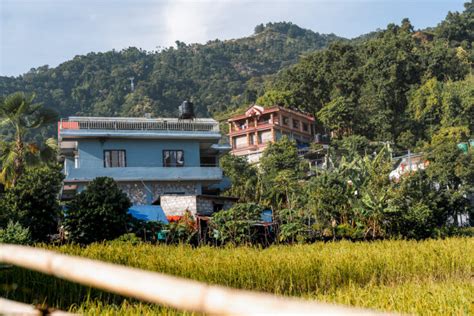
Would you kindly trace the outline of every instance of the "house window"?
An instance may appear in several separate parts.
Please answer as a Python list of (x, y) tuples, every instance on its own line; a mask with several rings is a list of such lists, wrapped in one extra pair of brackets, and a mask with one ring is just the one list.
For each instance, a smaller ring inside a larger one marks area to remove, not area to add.
[(302, 123), (302, 127), (303, 131), (308, 132), (309, 127), (307, 123)]
[(213, 211), (214, 213), (220, 211), (224, 209), (224, 205), (223, 203), (219, 203), (213, 202)]
[(200, 166), (203, 167), (208, 167), (212, 166), (213, 167), (218, 166), (217, 157), (215, 156), (204, 156), (200, 157)]
[(293, 120), (293, 128), (295, 129), (299, 129), (299, 121), (297, 120)]
[(183, 150), (163, 150), (163, 166), (166, 167), (180, 167), (184, 166), (184, 154)]
[(104, 150), (104, 167), (108, 168), (119, 167), (126, 167), (126, 151), (124, 150)]
[(288, 126), (289, 124), (289, 118), (285, 116), (282, 117), (283, 122), (283, 126), (284, 125)]
[(258, 123), (259, 125), (268, 124), (270, 123), (270, 117), (271, 119), (270, 115), (265, 115), (261, 117), (260, 117), (258, 121)]

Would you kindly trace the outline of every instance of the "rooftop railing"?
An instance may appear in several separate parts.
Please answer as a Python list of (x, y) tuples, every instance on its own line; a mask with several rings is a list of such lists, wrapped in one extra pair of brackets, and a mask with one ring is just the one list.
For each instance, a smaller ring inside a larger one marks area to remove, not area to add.
[(219, 126), (218, 122), (212, 119), (181, 120), (174, 118), (161, 118), (157, 119), (137, 118), (118, 118), (96, 117), (70, 117), (67, 119), (61, 119), (59, 126), (59, 130), (68, 129), (104, 130), (134, 130), (153, 131), (157, 130), (172, 131), (208, 131), (219, 132)]

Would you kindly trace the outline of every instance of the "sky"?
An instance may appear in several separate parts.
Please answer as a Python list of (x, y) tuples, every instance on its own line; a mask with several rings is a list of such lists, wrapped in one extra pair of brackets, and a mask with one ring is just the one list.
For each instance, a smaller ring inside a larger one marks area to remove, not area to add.
[(398, 23), (407, 16), (416, 28), (423, 28), (437, 25), (449, 11), (462, 11), (465, 0), (251, 0), (120, 0), (0, 0), (0, 76), (16, 76), (24, 73), (35, 67), (46, 65), (54, 67), (78, 55), (115, 49), (119, 50), (132, 46), (152, 51), (171, 46), (178, 40), (187, 43), (204, 43), (210, 40), (219, 39), (224, 40), (252, 35), (255, 26), (261, 23), (287, 21), (320, 33), (333, 33), (340, 36), (351, 38), (381, 28), (385, 28), (388, 23)]

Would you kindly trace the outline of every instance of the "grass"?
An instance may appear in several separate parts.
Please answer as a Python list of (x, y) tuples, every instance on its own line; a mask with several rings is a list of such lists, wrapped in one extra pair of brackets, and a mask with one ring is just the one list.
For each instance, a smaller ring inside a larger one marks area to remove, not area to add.
[[(250, 247), (224, 248), (177, 246), (132, 245), (125, 243), (112, 243), (94, 244), (84, 248), (68, 245), (52, 249), (67, 253), (180, 276), (210, 283), (245, 289), (269, 292), (281, 295), (300, 296), (306, 298), (383, 310), (430, 315), (459, 315), (474, 314), (474, 284), (473, 280), (474, 266), (474, 238), (453, 238), (445, 240), (405, 241), (351, 242), (321, 243), (309, 245), (275, 246), (265, 249), (259, 249)], [(89, 315), (106, 315), (121, 314), (128, 315), (177, 314), (174, 310), (124, 299), (118, 296), (84, 287), (29, 271), (17, 268), (7, 271), (2, 271), (0, 284), (5, 284), (2, 295), (24, 302), (42, 302)], [(16, 284), (16, 289), (10, 285)]]

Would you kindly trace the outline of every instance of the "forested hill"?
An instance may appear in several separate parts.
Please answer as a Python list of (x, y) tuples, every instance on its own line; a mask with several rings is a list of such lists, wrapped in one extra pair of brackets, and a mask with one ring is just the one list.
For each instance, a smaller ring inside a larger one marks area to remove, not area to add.
[(392, 141), (402, 148), (414, 148), (438, 133), (453, 134), (456, 139), (466, 141), (474, 133), (474, 78), (473, 74), (474, 56), (474, 1), (466, 2), (464, 12), (450, 12), (437, 26), (423, 30), (416, 30), (409, 20), (405, 19), (399, 24), (389, 24), (387, 28), (350, 41), (333, 43), (326, 49), (307, 54), (299, 62), (280, 71), (265, 87), (265, 94), (256, 101), (262, 105), (277, 104), (296, 106), (305, 111), (315, 114), (320, 126), (335, 133), (338, 138), (357, 135), (371, 140)]
[[(333, 34), (325, 35), (303, 29), (291, 23), (270, 23), (256, 26), (254, 35), (240, 39), (223, 41), (216, 40), (203, 44), (186, 44), (178, 41), (175, 48), (168, 48), (158, 52), (147, 52), (133, 47), (119, 51), (111, 51), (103, 53), (91, 53), (84, 56), (78, 56), (54, 68), (42, 66), (16, 78), (8, 77), (0, 77), (0, 95), (5, 95), (17, 91), (32, 92), (36, 93), (36, 101), (42, 102), (47, 106), (57, 109), (62, 116), (72, 115), (119, 116), (141, 116), (147, 113), (162, 116), (176, 115), (178, 105), (184, 100), (190, 98), (194, 101), (199, 115), (207, 115), (215, 111), (221, 111), (230, 106), (246, 104), (254, 101), (262, 88), (264, 77), (275, 73), (282, 68), (295, 63), (301, 54), (328, 46), (329, 42), (341, 39)], [(131, 91), (130, 77), (134, 78), (135, 90)]]
[[(189, 98), (195, 103), (198, 116), (211, 115), (222, 119), (254, 102), (264, 105), (278, 104), (299, 108), (315, 115), (321, 128), (335, 132), (336, 137), (362, 136), (370, 140), (391, 141), (403, 148), (412, 148), (421, 141), (429, 141), (433, 135), (443, 128), (454, 128), (465, 137), (472, 135), (474, 128), (474, 78), (473, 74), (474, 54), (474, 0), (466, 3), (464, 12), (449, 12), (444, 20), (429, 29), (417, 30), (407, 18), (399, 24), (389, 24), (386, 29), (374, 31), (351, 40), (340, 38), (333, 34), (324, 35), (303, 29), (291, 23), (270, 23), (258, 25), (253, 35), (239, 39), (222, 41), (216, 40), (203, 44), (186, 44), (178, 41), (175, 48), (168, 48), (158, 52), (147, 52), (136, 48), (77, 56), (55, 68), (39, 67), (17, 78), (0, 77), (0, 97), (16, 91), (36, 92), (36, 101), (56, 109), (61, 116), (76, 115), (111, 116), (143, 116), (146, 112), (157, 116), (177, 116), (177, 105)], [(133, 92), (129, 81), (133, 76), (135, 85)]]

